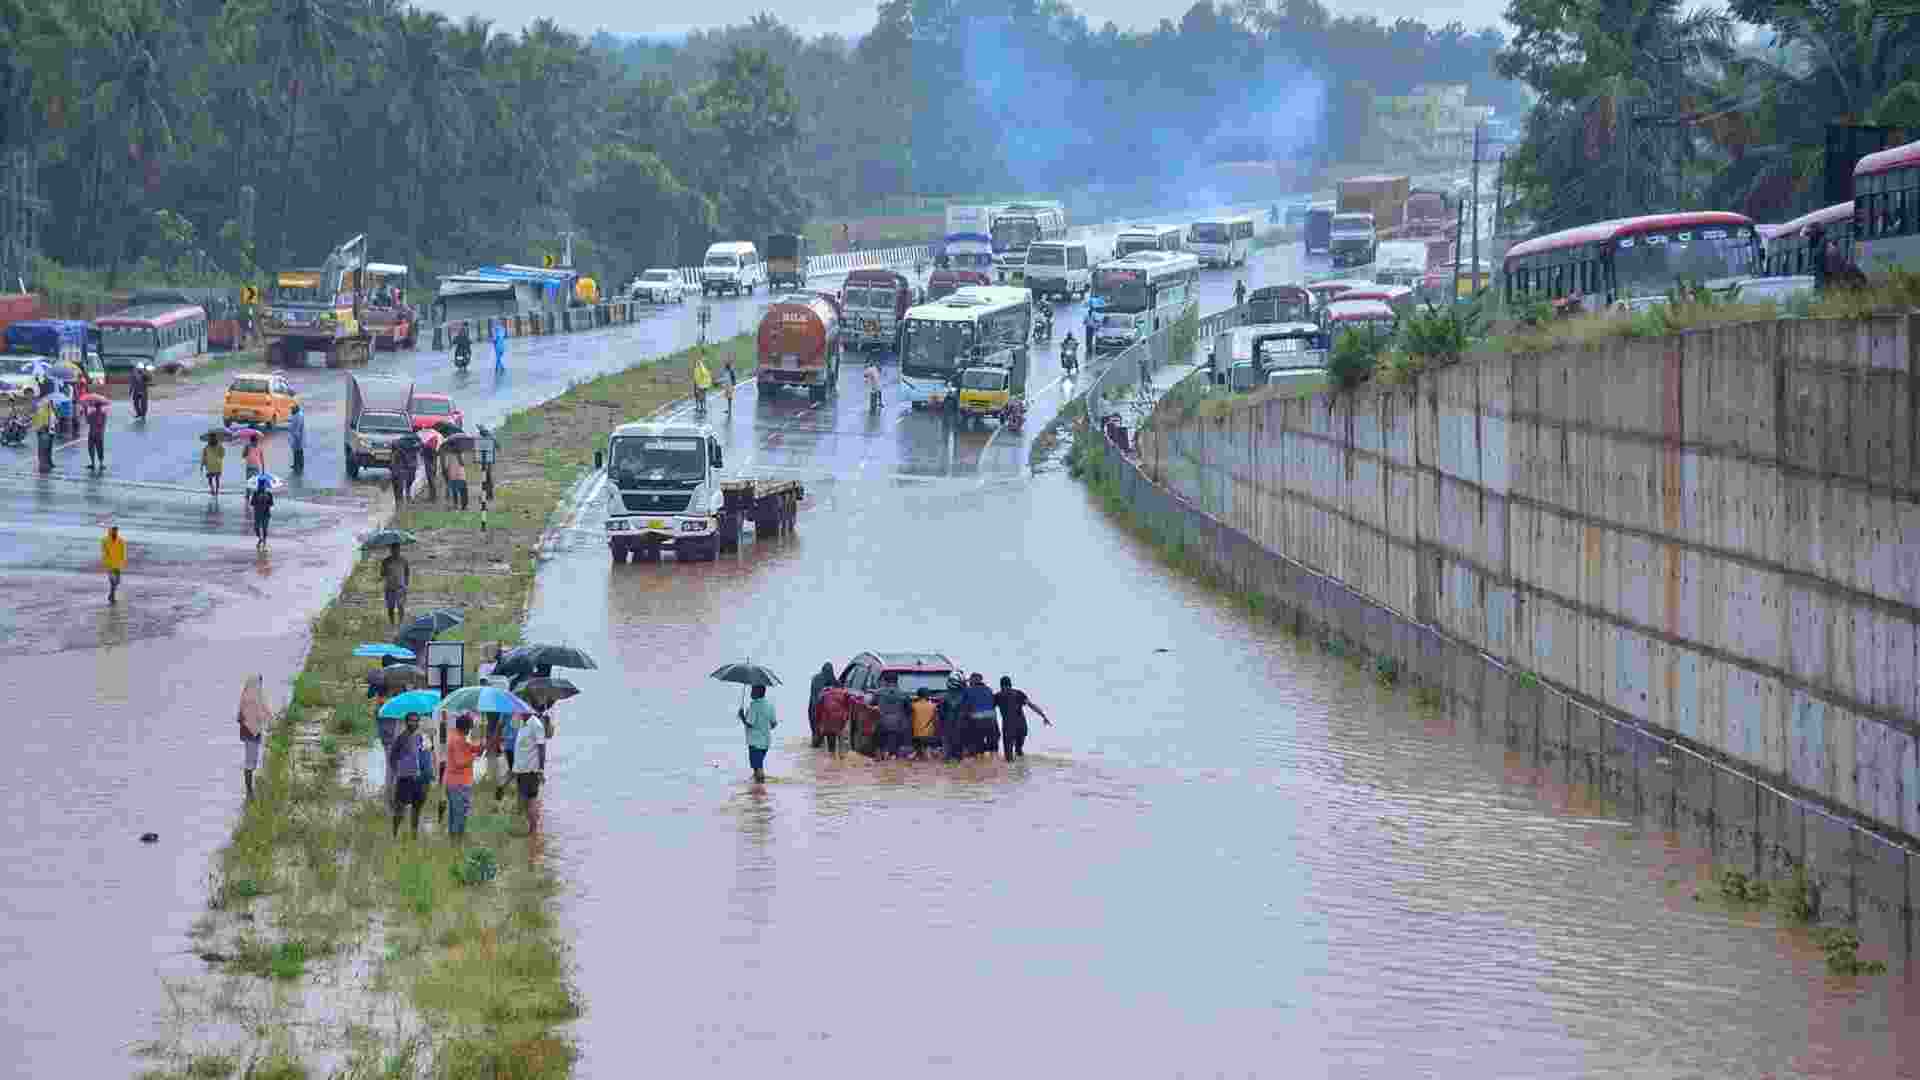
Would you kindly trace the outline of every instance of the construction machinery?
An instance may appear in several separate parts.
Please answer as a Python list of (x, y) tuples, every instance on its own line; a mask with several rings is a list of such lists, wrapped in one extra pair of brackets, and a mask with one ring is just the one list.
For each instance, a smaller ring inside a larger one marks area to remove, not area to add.
[(320, 268), (281, 270), (276, 276), (258, 324), (270, 364), (303, 365), (309, 353), (324, 353), (326, 367), (363, 366), (369, 361), (374, 341), (373, 332), (364, 321), (369, 299), (368, 277), (365, 234), (355, 236), (332, 251)]

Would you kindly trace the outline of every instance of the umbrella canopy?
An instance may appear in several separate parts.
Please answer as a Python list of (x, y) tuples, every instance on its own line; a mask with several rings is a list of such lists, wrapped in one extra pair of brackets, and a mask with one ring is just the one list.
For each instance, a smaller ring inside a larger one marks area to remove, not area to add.
[(455, 691), (446, 697), (440, 706), (443, 711), (450, 713), (474, 712), (527, 714), (533, 712), (533, 706), (519, 696), (496, 687), (484, 686), (470, 686)]
[(429, 429), (423, 432), (418, 433), (417, 437), (423, 447), (437, 450), (444, 439), (443, 435), (437, 431)]
[(49, 369), (54, 375), (72, 379), (79, 379), (83, 373), (79, 365), (72, 361), (63, 359), (52, 364)]
[(514, 648), (501, 657), (493, 673), (498, 676), (508, 678), (538, 674), (537, 669), (558, 667), (580, 669), (597, 669), (597, 664), (583, 651), (568, 645), (534, 644)]
[(409, 666), (392, 666), (378, 669), (368, 674), (367, 679), (370, 686), (380, 687), (390, 691), (408, 690), (425, 687), (427, 683), (427, 676), (417, 668)]
[(442, 697), (438, 691), (426, 689), (414, 689), (398, 695), (382, 706), (379, 716), (383, 718), (400, 718), (410, 713), (428, 714), (432, 713)]
[(520, 697), (533, 704), (536, 708), (545, 709), (558, 702), (579, 695), (580, 689), (568, 679), (553, 677), (536, 677), (527, 680), (519, 688), (518, 692)]
[(210, 440), (226, 439), (229, 431), (223, 427), (219, 428), (212, 428), (203, 433), (203, 438)]
[(383, 657), (396, 657), (403, 660), (413, 660), (417, 655), (410, 649), (399, 645), (383, 643), (362, 643), (354, 649), (352, 655), (356, 657), (372, 658)]
[(262, 472), (257, 474), (254, 481), (257, 488), (265, 490), (282, 486), (279, 478), (268, 472)]
[(262, 436), (263, 433), (256, 429), (245, 426), (225, 429), (224, 436), (230, 440), (238, 440)]
[(724, 665), (711, 674), (711, 678), (721, 681), (736, 683), (747, 686), (766, 686), (781, 685), (781, 680), (774, 673), (760, 665), (742, 662)]
[(90, 392), (80, 396), (79, 403), (86, 407), (104, 409), (110, 407), (110, 400), (102, 395), (97, 393)]
[(433, 429), (444, 436), (452, 436), (461, 432), (460, 426), (451, 421), (442, 419), (433, 425)]
[(468, 452), (475, 446), (475, 436), (462, 432), (456, 432), (447, 436), (442, 444), (442, 450), (448, 452)]
[(412, 544), (417, 542), (417, 537), (403, 530), (388, 528), (383, 528), (371, 534), (363, 540), (361, 546), (368, 549), (391, 546), (397, 544)]
[(422, 650), (420, 646), (414, 646), (415, 641), (423, 644), (442, 631), (458, 625), (465, 620), (460, 613), (445, 609), (438, 609), (414, 618), (400, 630), (394, 639), (396, 643), (415, 648), (416, 653)]

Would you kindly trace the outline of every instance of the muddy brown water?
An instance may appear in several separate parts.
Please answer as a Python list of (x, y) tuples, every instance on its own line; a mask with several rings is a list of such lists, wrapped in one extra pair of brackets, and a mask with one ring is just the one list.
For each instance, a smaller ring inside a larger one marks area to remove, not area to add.
[[(1246, 618), (1228, 602), (1163, 570), (1058, 473), (1027, 481), (989, 455), (974, 463), (913, 415), (878, 433), (852, 411), (779, 440), (813, 495), (797, 534), (712, 565), (611, 565), (590, 528), (547, 568), (532, 615), (532, 636), (574, 642), (600, 658), (601, 670), (569, 673), (587, 692), (563, 707), (549, 777), (550, 856), (572, 887), (563, 904), (588, 1013), (578, 1026), (585, 1076), (621, 1076), (637, 1060), (677, 1075), (741, 1075), (759, 1071), (970, 1075), (1913, 1076), (1920, 1067), (1920, 1006), (1904, 971), (1870, 980), (1829, 978), (1817, 948), (1770, 916), (1692, 900), (1710, 887), (1704, 854), (1678, 837), (1636, 826), (1477, 736), (1470, 721), (1427, 713), (1349, 664)], [(1058, 723), (1036, 727), (1024, 762), (878, 764), (807, 749), (803, 699), (810, 674), (865, 649), (938, 649), (994, 680), (1009, 673)], [(764, 789), (748, 784), (734, 690), (703, 678), (720, 662), (764, 661), (788, 680), (772, 694), (781, 720)]]

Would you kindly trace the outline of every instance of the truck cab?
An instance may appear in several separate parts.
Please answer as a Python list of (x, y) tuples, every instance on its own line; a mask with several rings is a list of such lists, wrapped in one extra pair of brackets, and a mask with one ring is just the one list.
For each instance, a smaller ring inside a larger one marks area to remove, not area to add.
[(652, 561), (669, 549), (682, 561), (709, 561), (738, 546), (743, 518), (753, 520), (758, 532), (765, 533), (790, 527), (803, 491), (797, 481), (758, 482), (751, 478), (724, 474), (722, 446), (709, 425), (643, 420), (619, 426), (609, 435), (605, 457), (608, 486), (606, 531), (612, 556), (616, 564), (631, 554)]
[(1334, 267), (1365, 265), (1374, 261), (1377, 238), (1374, 214), (1366, 212), (1336, 213), (1331, 220), (1329, 251)]

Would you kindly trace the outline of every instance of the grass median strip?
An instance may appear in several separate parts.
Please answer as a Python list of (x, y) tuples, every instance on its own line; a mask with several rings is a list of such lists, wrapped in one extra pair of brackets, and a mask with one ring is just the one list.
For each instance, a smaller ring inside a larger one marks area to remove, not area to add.
[[(375, 729), (363, 679), (375, 662), (350, 655), (358, 643), (391, 639), (378, 570), (379, 551), (362, 558), (312, 627), (312, 644), (289, 704), (270, 730), (255, 793), (209, 876), (208, 914), (194, 928), (195, 949), (212, 966), (207, 977), (168, 981), (172, 1008), (157, 1039), (142, 1048), (155, 1076), (562, 1077), (570, 1075), (575, 1052), (564, 1027), (580, 1013), (554, 908), (560, 884), (516, 818), (512, 793), (495, 802), (495, 777), (478, 777), (466, 845), (455, 849), (434, 822), (442, 789), (432, 789), (419, 838), (391, 840), (389, 813), (367, 775)], [(539, 539), (613, 425), (652, 413), (688, 392), (688, 355), (684, 352), (573, 386), (554, 400), (514, 414), (500, 427), (495, 499), (481, 525), (479, 468), (468, 463), (474, 509), (456, 513), (441, 502), (402, 506), (390, 524), (414, 534), (409, 612), (448, 607), (464, 611), (465, 623), (442, 636), (467, 640), (471, 665), (482, 642), (516, 643), (536, 571)], [(717, 373), (731, 355), (742, 378), (753, 371), (752, 338), (744, 335), (710, 347), (707, 363)]]

